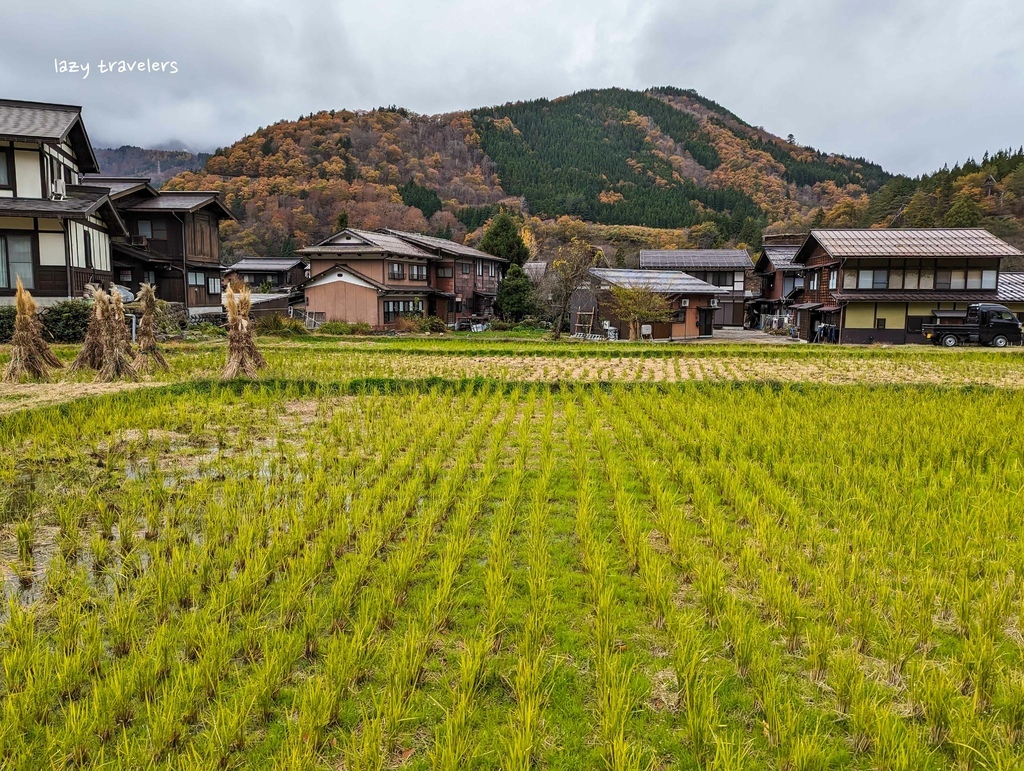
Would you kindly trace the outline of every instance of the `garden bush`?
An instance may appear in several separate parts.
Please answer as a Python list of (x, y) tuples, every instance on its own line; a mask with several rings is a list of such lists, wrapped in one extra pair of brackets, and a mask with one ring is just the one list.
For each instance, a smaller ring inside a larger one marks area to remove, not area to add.
[(9, 343), (13, 334), (16, 315), (16, 308), (11, 304), (10, 306), (0, 306), (0, 344)]
[(257, 334), (283, 337), (302, 336), (310, 333), (299, 319), (290, 318), (277, 314), (270, 314), (259, 317), (255, 322), (255, 330)]
[(83, 342), (93, 307), (92, 302), (85, 300), (66, 300), (58, 303), (41, 311), (40, 318), (48, 338), (55, 342), (62, 343), (78, 343)]
[(370, 324), (366, 322), (360, 322), (352, 323), (334, 320), (322, 324), (317, 330), (318, 333), (328, 335), (367, 335), (372, 333), (372, 328)]

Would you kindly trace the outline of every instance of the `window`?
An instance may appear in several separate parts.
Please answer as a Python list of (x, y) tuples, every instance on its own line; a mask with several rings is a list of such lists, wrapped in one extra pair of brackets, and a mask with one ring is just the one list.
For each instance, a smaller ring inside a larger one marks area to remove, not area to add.
[(205, 275), (203, 272), (198, 272), (190, 271), (188, 274), (188, 286), (202, 287), (206, 284)]
[(26, 289), (34, 289), (33, 254), (32, 236), (25, 234), (0, 235), (0, 288), (15, 289), (17, 281), (20, 277)]
[(121, 270), (119, 273), (119, 280), (122, 284), (126, 284), (131, 283), (132, 279), (132, 274), (130, 270)]
[(710, 274), (711, 278), (709, 282), (718, 287), (732, 287), (733, 283), (733, 273), (731, 272), (714, 272)]
[(148, 220), (139, 220), (137, 224), (138, 235), (148, 238), (153, 238), (152, 222)]
[(476, 276), (483, 276), (483, 260), (476, 260)]
[(843, 289), (856, 289), (858, 284), (858, 272), (851, 270), (845, 270), (843, 280)]
[(488, 276), (492, 278), (496, 276), (496, 266), (494, 262), (488, 262)]
[(218, 276), (217, 278), (208, 278), (207, 283), (207, 288), (208, 294), (213, 295), (220, 294), (222, 289), (221, 284), (221, 280)]
[(869, 269), (863, 269), (858, 271), (858, 278), (857, 289), (870, 289), (873, 287), (874, 271)]
[(93, 259), (92, 240), (90, 231), (84, 231), (84, 251), (85, 267), (91, 270), (94, 266)]
[(968, 270), (967, 273), (966, 289), (982, 289), (982, 270)]
[(888, 270), (884, 269), (875, 269), (873, 273), (872, 289), (888, 289)]
[(745, 273), (742, 271), (738, 271), (734, 273), (733, 287), (732, 287), (734, 291), (744, 291), (745, 287)]
[(1016, 319), (1010, 311), (992, 311), (990, 314), (990, 320), (1009, 321), (1016, 321)]
[(923, 334), (923, 325), (927, 323), (932, 323), (932, 317), (922, 316), (907, 316), (906, 325), (906, 332), (912, 334)]
[(468, 263), (462, 263), (461, 266), (462, 270), (461, 271), (463, 275), (468, 275), (471, 271), (471, 265)]
[(924, 290), (930, 290), (935, 288), (935, 273), (934, 269), (921, 269), (919, 277), (919, 289)]
[(155, 285), (155, 271), (143, 271), (143, 281), (152, 285)]
[(953, 290), (964, 290), (966, 287), (966, 270), (953, 270), (951, 273), (951, 281), (950, 288)]
[(427, 273), (428, 269), (426, 265), (414, 265), (409, 265), (409, 278), (412, 280), (421, 280), (425, 281), (427, 278)]
[(808, 289), (811, 291), (817, 291), (820, 286), (820, 279), (821, 275), (820, 271), (814, 271), (809, 275), (808, 282)]
[(456, 300), (455, 305), (455, 312), (457, 313), (461, 313), (463, 309), (463, 304), (461, 300)]
[(452, 266), (438, 266), (435, 271), (438, 278), (452, 278), (454, 272)]
[(167, 223), (163, 220), (152, 221), (151, 227), (152, 233), (152, 238), (156, 240), (167, 240)]
[(995, 270), (984, 270), (982, 273), (981, 289), (997, 289), (998, 272)]
[(886, 327), (886, 319), (882, 318), (878, 318), (875, 322), (875, 330), (884, 330)]
[(400, 263), (389, 262), (388, 275), (389, 279), (394, 280), (400, 280), (404, 279), (404, 266)]
[(837, 269), (829, 269), (828, 277), (828, 290), (836, 290), (838, 283), (838, 273)]
[(952, 270), (937, 270), (935, 276), (935, 288), (939, 290), (948, 290), (951, 288), (952, 278)]
[(916, 269), (909, 269), (904, 272), (904, 288), (908, 290), (916, 290), (919, 286), (919, 271)]
[(5, 150), (0, 150), (0, 187), (8, 188), (13, 186), (12, 176), (10, 172), (9, 160), (12, 156)]
[(423, 304), (422, 300), (401, 300), (397, 301), (383, 301), (384, 319), (384, 323), (393, 323), (399, 315), (413, 313), (422, 313), (423, 309)]
[(889, 283), (888, 288), (896, 290), (903, 289), (904, 274), (902, 270), (893, 270), (889, 272)]

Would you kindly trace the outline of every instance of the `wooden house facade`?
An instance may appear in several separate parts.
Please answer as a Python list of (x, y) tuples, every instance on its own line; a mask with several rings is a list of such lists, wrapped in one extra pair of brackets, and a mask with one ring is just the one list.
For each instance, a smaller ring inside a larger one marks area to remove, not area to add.
[(112, 281), (111, 238), (127, 235), (125, 224), (111, 202), (107, 189), (83, 183), (83, 174), (98, 171), (97, 161), (77, 106), (0, 99), (0, 304), (12, 304), (18, 278), (43, 306), (83, 295), (87, 283)]
[(696, 278), (682, 271), (639, 270), (607, 268), (593, 268), (590, 272), (593, 279), (592, 289), (594, 320), (598, 329), (606, 328), (605, 323), (617, 330), (619, 339), (628, 339), (630, 334), (629, 322), (616, 316), (611, 298), (611, 287), (644, 288), (663, 296), (671, 308), (672, 316), (668, 321), (649, 321), (652, 339), (674, 341), (713, 336), (714, 317), (722, 297), (728, 297), (727, 290)]
[(92, 176), (89, 184), (106, 187), (128, 230), (127, 236), (112, 242), (114, 280), (135, 292), (142, 282), (154, 283), (160, 299), (183, 304), (190, 315), (221, 313), (222, 268), (220, 262), (220, 222), (234, 217), (222, 202), (219, 193), (210, 191), (156, 191), (146, 178)]
[(223, 269), (225, 281), (240, 281), (255, 289), (265, 285), (270, 287), (271, 292), (286, 291), (303, 283), (310, 276), (309, 267), (304, 259), (297, 258), (279, 259), (246, 257)]
[(766, 235), (759, 255), (754, 267), (754, 273), (760, 281), (760, 294), (747, 302), (754, 324), (761, 316), (779, 316), (785, 314), (790, 306), (795, 303), (804, 285), (803, 266), (794, 262), (794, 258), (806, 235)]
[(795, 263), (803, 267), (805, 283), (799, 302), (792, 306), (799, 336), (804, 340), (846, 343), (925, 343), (921, 325), (934, 322), (937, 313), (964, 310), (973, 302), (1000, 302), (1000, 262), (1004, 257), (1021, 256), (1021, 252), (983, 229), (895, 229), (891, 230), (812, 230), (793, 258)]
[(743, 326), (745, 321), (745, 302), (756, 294), (753, 264), (746, 250), (732, 249), (686, 249), (682, 250), (641, 250), (640, 255), (640, 268), (644, 270), (660, 270), (683, 271), (694, 278), (717, 287), (721, 293), (719, 306), (715, 313), (714, 323), (715, 327), (732, 326)]
[(443, 239), (391, 230), (367, 231), (350, 228), (298, 253), (310, 260), (310, 277), (303, 285), (307, 313), (317, 319), (367, 323), (378, 329), (391, 328), (402, 315), (431, 315), (453, 325), (465, 320), (487, 320), (493, 316), (493, 305), (506, 262), (489, 254)]

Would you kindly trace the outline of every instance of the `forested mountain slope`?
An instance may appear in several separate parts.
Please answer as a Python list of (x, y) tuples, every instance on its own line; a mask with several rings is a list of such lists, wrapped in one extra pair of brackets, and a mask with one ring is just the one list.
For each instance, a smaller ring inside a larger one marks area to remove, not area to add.
[(618, 89), (590, 90), (557, 99), (543, 99), (436, 116), (421, 116), (393, 106), (367, 112), (326, 111), (265, 127), (211, 156), (202, 172), (185, 172), (166, 183), (169, 189), (221, 189), (240, 222), (225, 224), (226, 253), (282, 254), (325, 237), (345, 223), (363, 228), (390, 227), (467, 238), (502, 205), (522, 212), (530, 223), (567, 217), (610, 226), (639, 225), (631, 234), (667, 227), (675, 232), (649, 239), (685, 247), (692, 242), (755, 243), (763, 227), (775, 222), (811, 217), (816, 208), (863, 201), (891, 178), (877, 165), (800, 146), (749, 125), (719, 105), (691, 91), (661, 87), (643, 92)]
[(185, 150), (159, 150), (145, 149), (134, 146), (122, 146), (114, 149), (104, 148), (97, 148), (95, 152), (103, 174), (110, 176), (148, 176), (156, 186), (160, 186), (169, 179), (185, 171), (202, 170), (209, 159), (210, 153), (195, 153)]

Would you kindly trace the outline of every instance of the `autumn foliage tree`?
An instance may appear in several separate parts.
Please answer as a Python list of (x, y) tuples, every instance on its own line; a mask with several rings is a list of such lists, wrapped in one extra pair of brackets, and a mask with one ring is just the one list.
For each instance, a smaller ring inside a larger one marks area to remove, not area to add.
[(554, 338), (559, 339), (574, 294), (588, 283), (591, 268), (595, 266), (596, 252), (590, 243), (575, 237), (571, 243), (559, 249), (558, 256), (551, 264), (545, 276), (545, 292), (549, 299), (549, 305), (554, 321)]
[(611, 308), (615, 316), (629, 324), (629, 340), (639, 339), (641, 324), (663, 322), (669, 320), (672, 313), (671, 306), (664, 296), (656, 293), (646, 287), (612, 286), (610, 290)]

